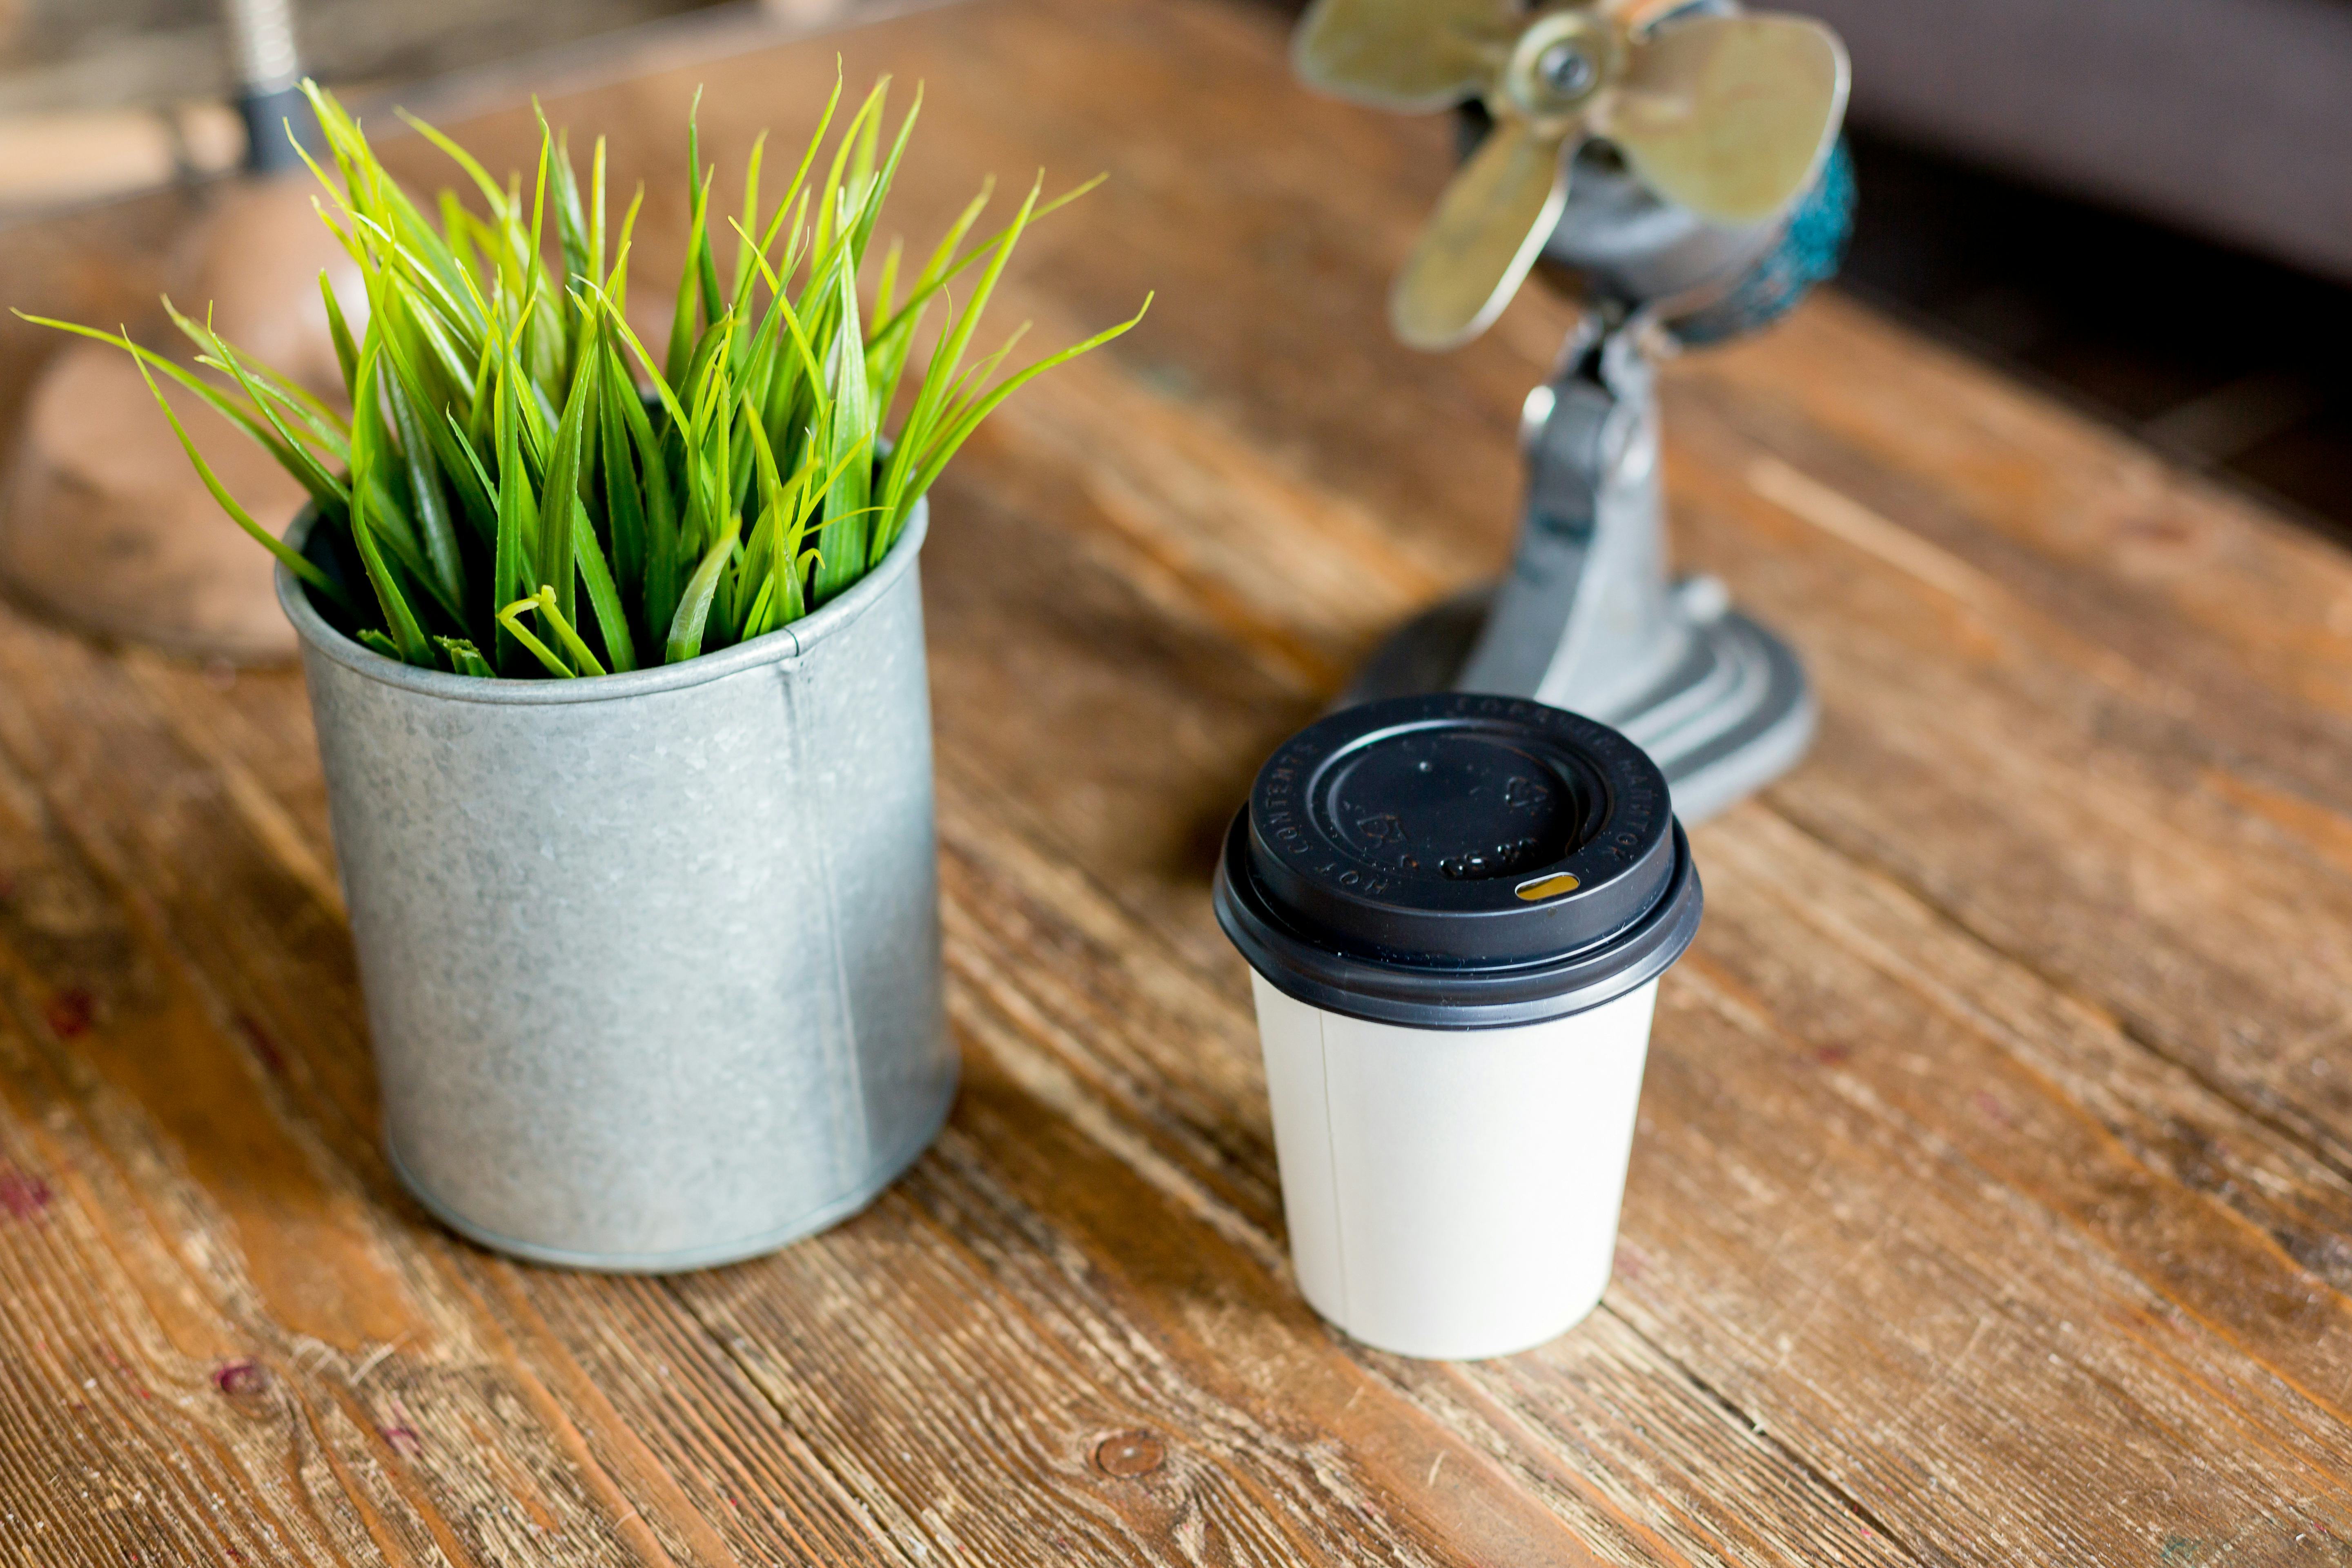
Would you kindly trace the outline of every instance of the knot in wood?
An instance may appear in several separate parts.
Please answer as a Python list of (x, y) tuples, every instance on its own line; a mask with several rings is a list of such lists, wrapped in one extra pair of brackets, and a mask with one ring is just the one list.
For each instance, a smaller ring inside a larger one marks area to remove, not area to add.
[(1148, 1474), (1160, 1468), (1165, 1459), (1165, 1447), (1155, 1435), (1143, 1429), (1117, 1432), (1102, 1439), (1095, 1448), (1094, 1460), (1098, 1469), (1114, 1478), (1131, 1479)]
[(232, 1398), (258, 1394), (268, 1386), (268, 1373), (252, 1360), (241, 1359), (226, 1363), (214, 1371), (212, 1381), (222, 1394)]

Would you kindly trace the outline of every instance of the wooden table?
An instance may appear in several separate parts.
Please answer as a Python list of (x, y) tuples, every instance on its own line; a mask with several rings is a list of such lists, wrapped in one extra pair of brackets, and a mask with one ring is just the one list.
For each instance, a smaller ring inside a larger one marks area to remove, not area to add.
[[(674, 191), (682, 110), (699, 80), (708, 144), (733, 170), (758, 123), (794, 132), (834, 65), (929, 79), (929, 109), (896, 212), (920, 237), (986, 172), (1114, 176), (1022, 253), (1008, 312), (1062, 340), (1161, 296), (1146, 329), (1014, 402), (940, 489), (928, 557), (951, 1004), (967, 1086), (940, 1145), (866, 1215), (763, 1262), (667, 1279), (592, 1278), (510, 1265), (436, 1230), (388, 1173), (302, 692), (293, 674), (218, 676), (0, 616), (0, 1559), (13, 1564), (485, 1563), (2333, 1564), (2352, 1552), (2352, 561), (1834, 296), (1757, 342), (1679, 363), (1665, 383), (1677, 545), (1801, 645), (1823, 694), (1822, 733), (1802, 769), (1696, 835), (1709, 898), (1705, 931), (1664, 988), (1613, 1286), (1591, 1321), (1545, 1350), (1480, 1365), (1413, 1364), (1339, 1339), (1293, 1293), (1244, 972), (1209, 916), (1211, 847), (1258, 762), (1406, 612), (1501, 564), (1517, 498), (1512, 419), (1570, 317), (1533, 296), (1466, 352), (1422, 359), (1386, 341), (1381, 293), (1447, 166), (1447, 130), (1312, 100), (1286, 79), (1279, 18), (1212, 0), (979, 0), (818, 41), (683, 61), (551, 96), (554, 118), (614, 136), (616, 166)], [(174, 211), (166, 201), (0, 237), (14, 302), (110, 316)], [(501, 165), (523, 155), (520, 95), (464, 128)], [(46, 342), (11, 322), (0, 341), (4, 414)], [(675, 268), (676, 202), (647, 216), (646, 274)], [(442, 177), (413, 140), (393, 150), (416, 180)]]

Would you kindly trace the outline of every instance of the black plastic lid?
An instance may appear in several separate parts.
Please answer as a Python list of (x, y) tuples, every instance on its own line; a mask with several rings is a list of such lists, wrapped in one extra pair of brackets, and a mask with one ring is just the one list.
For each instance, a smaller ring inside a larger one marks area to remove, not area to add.
[(1331, 715), (1298, 733), (1266, 763), (1228, 834), (1214, 888), (1219, 923), (1255, 969), (1281, 991), (1329, 1012), (1420, 1027), (1471, 1029), (1535, 1022), (1594, 1007), (1655, 978), (1686, 949), (1699, 923), (1702, 890), (1663, 774), (1647, 755), (1613, 729), (1528, 700), (1440, 693), (1377, 702)]

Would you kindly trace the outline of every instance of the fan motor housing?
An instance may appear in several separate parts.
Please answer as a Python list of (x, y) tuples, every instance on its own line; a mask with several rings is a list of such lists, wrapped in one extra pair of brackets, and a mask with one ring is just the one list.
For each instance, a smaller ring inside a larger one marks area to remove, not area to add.
[[(1564, 292), (1623, 316), (1642, 309), (1688, 347), (1715, 342), (1767, 326), (1795, 305), (1812, 287), (1834, 275), (1851, 232), (1854, 194), (1850, 160), (1841, 141), (1812, 182), (1783, 212), (1759, 223), (1734, 226), (1714, 223), (1657, 196), (1639, 181), (1608, 142), (1593, 140), (1578, 151), (1572, 161), (1568, 203), (1541, 252), (1538, 268)], [(1459, 144), (1465, 154), (1478, 143), (1492, 123), (1482, 106), (1473, 103), (1459, 110)]]

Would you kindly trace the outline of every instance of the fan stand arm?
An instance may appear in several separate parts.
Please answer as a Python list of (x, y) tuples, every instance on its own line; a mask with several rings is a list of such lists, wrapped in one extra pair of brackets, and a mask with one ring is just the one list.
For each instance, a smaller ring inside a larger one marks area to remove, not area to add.
[(302, 166), (293, 140), (318, 155), (323, 145), (314, 111), (299, 88), (302, 73), (292, 25), (291, 0), (221, 0), (221, 12), (236, 85), (236, 106), (247, 132), (247, 171), (257, 174), (275, 174)]
[(1530, 396), (1524, 434), (1529, 477), (1516, 558), (1503, 582), (1443, 601), (1402, 627), (1366, 663), (1343, 702), (1443, 689), (1535, 699), (1614, 725), (1659, 761), (1672, 785), (1676, 813), (1687, 823), (1701, 820), (1779, 775), (1801, 755), (1811, 734), (1815, 705), (1801, 665), (1782, 640), (1730, 605), (1723, 585), (1708, 576), (1669, 579), (1658, 457), (1659, 415), (1653, 368), (1637, 348), (1645, 326), (1639, 312), (1618, 323), (1589, 325), (1571, 341), (1553, 378)]
[(1528, 480), (1515, 563), (1496, 593), (1492, 612), (1455, 683), (1462, 689), (1526, 696), (1598, 716), (1612, 710), (1622, 696), (1642, 689), (1683, 652), (1669, 597), (1657, 469), (1657, 412), (1654, 370), (1638, 348), (1639, 319), (1588, 328), (1570, 342), (1555, 376), (1530, 397), (1527, 441)]

